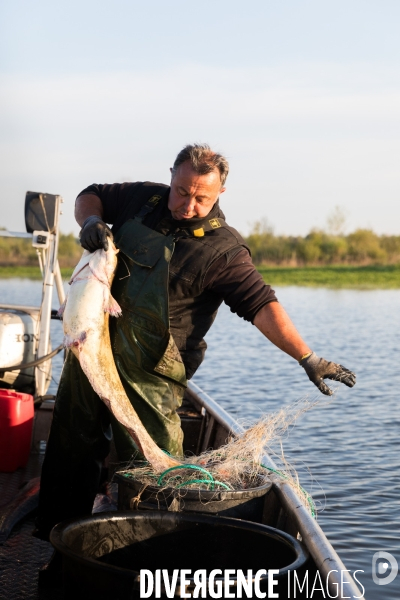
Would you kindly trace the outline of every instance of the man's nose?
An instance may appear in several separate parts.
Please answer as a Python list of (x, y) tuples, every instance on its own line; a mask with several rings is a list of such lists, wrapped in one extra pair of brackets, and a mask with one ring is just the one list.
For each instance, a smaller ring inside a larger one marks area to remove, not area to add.
[(189, 196), (186, 198), (185, 207), (186, 211), (189, 212), (193, 210), (195, 205), (195, 197), (193, 196)]

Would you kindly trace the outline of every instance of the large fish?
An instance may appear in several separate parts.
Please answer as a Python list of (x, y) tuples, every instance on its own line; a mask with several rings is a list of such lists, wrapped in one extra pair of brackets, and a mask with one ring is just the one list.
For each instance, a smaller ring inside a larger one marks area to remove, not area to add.
[(156, 472), (160, 472), (170, 467), (180, 464), (162, 451), (148, 434), (131, 404), (122, 385), (112, 354), (109, 331), (109, 315), (117, 317), (121, 315), (121, 309), (111, 294), (110, 289), (117, 263), (117, 249), (109, 240), (109, 249), (105, 251), (101, 249), (91, 253), (85, 250), (81, 259), (74, 271), (70, 281), (70, 289), (65, 302), (59, 313), (63, 314), (64, 345), (74, 353), (94, 390), (120, 423), (124, 425), (142, 453), (151, 464)]

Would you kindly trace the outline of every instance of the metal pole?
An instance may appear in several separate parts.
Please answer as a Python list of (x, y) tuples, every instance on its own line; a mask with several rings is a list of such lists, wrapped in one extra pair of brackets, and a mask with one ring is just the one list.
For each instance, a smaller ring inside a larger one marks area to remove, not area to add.
[(65, 294), (59, 263), (57, 259), (55, 266), (54, 274), (57, 293), (60, 305), (64, 302), (65, 298)]
[[(56, 241), (55, 236), (51, 234), (49, 237), (49, 247), (44, 265), (44, 275), (42, 301), (41, 307), (39, 331), (39, 338), (36, 358), (40, 358), (48, 354), (52, 301), (52, 296), (54, 281), (54, 265)], [(40, 366), (35, 368), (36, 396), (41, 396), (45, 395), (46, 381), (45, 363)]]

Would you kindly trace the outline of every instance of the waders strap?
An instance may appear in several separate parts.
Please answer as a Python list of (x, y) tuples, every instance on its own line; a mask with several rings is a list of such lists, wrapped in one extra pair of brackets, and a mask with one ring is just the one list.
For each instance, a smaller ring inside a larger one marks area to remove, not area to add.
[(153, 195), (142, 207), (138, 213), (134, 218), (142, 222), (145, 217), (150, 213), (152, 212), (159, 202), (161, 200), (162, 196), (158, 195)]

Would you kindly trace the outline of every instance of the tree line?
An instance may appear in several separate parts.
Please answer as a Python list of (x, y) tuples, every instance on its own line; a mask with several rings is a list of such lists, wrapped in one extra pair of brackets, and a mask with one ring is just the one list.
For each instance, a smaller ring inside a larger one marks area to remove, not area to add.
[[(38, 261), (36, 249), (32, 247), (32, 241), (28, 238), (20, 238), (0, 237), (0, 266), (38, 266)], [(77, 238), (72, 234), (60, 234), (59, 239), (59, 250), (58, 255), (61, 268), (73, 268), (79, 260), (82, 254), (82, 249)]]
[(350, 234), (332, 233), (314, 228), (307, 236), (284, 236), (274, 235), (273, 229), (261, 220), (254, 224), (250, 233), (245, 239), (252, 253), (253, 262), (257, 265), (265, 264), (298, 266), (307, 265), (352, 264), (358, 265), (400, 263), (400, 236), (378, 235), (369, 229), (358, 229)]
[[(272, 228), (264, 221), (259, 221), (254, 224), (250, 233), (245, 240), (251, 251), (253, 260), (256, 265), (286, 265), (291, 266), (341, 264), (375, 264), (400, 263), (400, 236), (378, 235), (371, 230), (365, 229), (358, 229), (351, 234), (335, 233), (314, 229), (306, 237), (275, 235)], [(9, 238), (0, 237), (0, 266), (11, 266), (15, 265), (34, 266), (38, 265), (36, 249), (32, 248), (30, 239)], [(77, 238), (72, 233), (59, 235), (59, 258), (60, 266), (65, 268), (74, 267), (80, 259), (82, 249)]]

